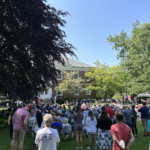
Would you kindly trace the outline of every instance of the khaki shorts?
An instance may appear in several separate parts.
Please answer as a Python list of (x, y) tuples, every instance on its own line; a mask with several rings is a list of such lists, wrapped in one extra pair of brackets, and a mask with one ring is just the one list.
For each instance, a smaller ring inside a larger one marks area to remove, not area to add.
[(19, 141), (25, 140), (24, 139), (26, 131), (24, 130), (22, 131), (13, 131), (13, 138), (14, 140), (18, 140), (19, 137)]

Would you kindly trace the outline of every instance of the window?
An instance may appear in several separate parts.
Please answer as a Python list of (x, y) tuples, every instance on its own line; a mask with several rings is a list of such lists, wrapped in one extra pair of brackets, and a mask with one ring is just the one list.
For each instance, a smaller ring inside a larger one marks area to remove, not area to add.
[(57, 80), (62, 80), (62, 72), (58, 73), (57, 71)]
[(79, 78), (79, 73), (77, 71), (76, 75), (75, 73), (73, 78), (75, 79)]
[[(57, 96), (63, 96), (63, 93), (59, 91), (56, 92)], [(59, 82), (57, 86), (61, 85), (59, 84)]]
[[(91, 95), (91, 90), (87, 89), (86, 94), (87, 95)], [(86, 89), (88, 86), (89, 85), (86, 85)]]

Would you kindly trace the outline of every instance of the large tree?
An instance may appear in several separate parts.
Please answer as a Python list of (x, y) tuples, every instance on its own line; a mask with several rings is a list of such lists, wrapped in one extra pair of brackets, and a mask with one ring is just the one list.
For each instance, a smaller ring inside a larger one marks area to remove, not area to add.
[(128, 91), (132, 94), (133, 93), (138, 94), (145, 91), (149, 91), (150, 89), (150, 23), (146, 23), (142, 24), (141, 25), (139, 21), (136, 21), (133, 25), (132, 35), (130, 36), (129, 36), (123, 31), (119, 34), (121, 35), (113, 35), (115, 36), (110, 35), (108, 38), (108, 41), (113, 45), (112, 48), (116, 50), (119, 50), (118, 58), (121, 58), (122, 61), (121, 64), (125, 69), (128, 73), (128, 78), (130, 81), (131, 82), (127, 82), (127, 87)]
[(49, 5), (47, 5), (45, 0), (0, 0), (0, 92), (8, 93), (10, 99), (16, 99), (17, 97), (23, 100), (31, 99), (33, 96), (37, 96), (38, 91), (44, 90), (48, 87), (51, 87), (52, 83), (56, 82), (57, 71), (55, 67), (55, 61), (56, 61), (64, 65), (64, 56), (68, 55), (75, 56), (73, 51), (74, 47), (69, 43), (65, 42), (66, 35), (62, 28), (66, 25), (66, 21), (62, 18), (69, 14), (66, 12), (60, 11)]
[(105, 99), (112, 95), (113, 95), (118, 91), (122, 92), (123, 88), (123, 85), (124, 75), (121, 67), (119, 66), (110, 67), (109, 65), (104, 64), (100, 64), (98, 60), (97, 62), (93, 63), (96, 65), (92, 68), (91, 72), (87, 72), (86, 75), (88, 77), (90, 77), (91, 82), (89, 86), (88, 85), (88, 89), (95, 90), (96, 90), (97, 94), (97, 97), (101, 97)]
[(74, 96), (74, 94), (78, 93), (82, 93), (87, 91), (87, 89), (85, 87), (85, 80), (84, 80), (81, 78), (80, 77), (76, 79), (74, 79), (74, 74), (75, 76), (76, 72), (69, 72), (62, 70), (63, 76), (64, 74), (64, 79), (60, 85), (56, 87), (56, 90), (61, 92), (65, 94), (70, 98)]

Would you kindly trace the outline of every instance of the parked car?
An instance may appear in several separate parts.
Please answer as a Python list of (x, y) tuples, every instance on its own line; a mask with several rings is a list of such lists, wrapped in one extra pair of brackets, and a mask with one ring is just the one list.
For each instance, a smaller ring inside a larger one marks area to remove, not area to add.
[(111, 99), (107, 99), (106, 102), (110, 102), (111, 104), (112, 100)]
[(117, 100), (112, 99), (112, 102), (117, 103), (119, 101)]
[(99, 100), (102, 102), (104, 102), (104, 99)]

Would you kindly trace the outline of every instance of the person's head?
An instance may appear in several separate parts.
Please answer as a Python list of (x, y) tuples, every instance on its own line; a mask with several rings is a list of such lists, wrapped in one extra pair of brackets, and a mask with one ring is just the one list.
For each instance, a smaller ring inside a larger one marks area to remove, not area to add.
[(106, 107), (109, 107), (109, 103), (106, 103)]
[(68, 119), (65, 119), (64, 122), (64, 124), (68, 124)]
[(59, 121), (58, 117), (55, 117), (55, 122), (58, 122)]
[(108, 120), (109, 118), (107, 113), (104, 109), (101, 114), (101, 115), (100, 119), (103, 120)]
[(115, 112), (115, 115), (120, 112), (122, 113), (122, 110), (119, 108), (117, 108)]
[(73, 111), (71, 109), (70, 114), (73, 114)]
[(15, 113), (18, 108), (19, 107), (14, 107), (13, 110), (12, 115)]
[(42, 113), (41, 112), (37, 112), (36, 117), (37, 122), (38, 124), (39, 129), (40, 128), (43, 121)]
[(134, 110), (135, 109), (135, 105), (132, 105), (132, 109)]
[(77, 106), (77, 110), (78, 118), (82, 117), (81, 116), (81, 111), (82, 113), (81, 108), (80, 106)]
[(31, 105), (26, 105), (25, 109), (28, 111), (31, 111), (32, 107)]
[(122, 112), (118, 112), (117, 114), (116, 112), (116, 121), (118, 122), (122, 122), (123, 120), (124, 115), (123, 114)]
[(128, 108), (125, 104), (123, 107), (124, 110)]
[(88, 113), (88, 115), (91, 119), (92, 122), (94, 120), (94, 116), (92, 111), (90, 110)]
[(142, 104), (144, 105), (142, 106), (146, 106), (146, 102), (144, 100)]
[(43, 119), (44, 119), (44, 125), (47, 127), (51, 127), (52, 122), (52, 118), (51, 114), (46, 114), (48, 115), (45, 115)]
[(105, 110), (105, 106), (102, 106), (101, 109), (102, 111)]
[(44, 109), (42, 108), (41, 107), (41, 112), (44, 113)]

